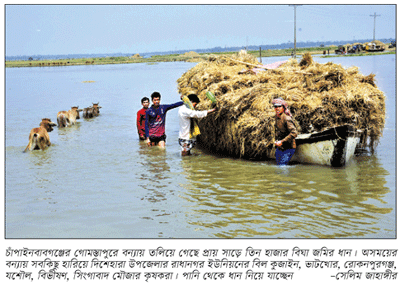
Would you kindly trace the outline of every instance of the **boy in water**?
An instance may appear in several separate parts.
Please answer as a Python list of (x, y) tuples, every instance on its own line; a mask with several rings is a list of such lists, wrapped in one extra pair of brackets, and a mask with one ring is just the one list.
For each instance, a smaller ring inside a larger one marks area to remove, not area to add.
[(138, 111), (137, 114), (137, 127), (139, 138), (140, 140), (144, 140), (146, 139), (145, 132), (145, 121), (146, 111), (149, 107), (150, 101), (149, 103), (149, 98), (145, 97), (144, 96), (141, 100), (141, 105), (142, 103), (143, 108)]
[(146, 111), (145, 124), (145, 134), (148, 147), (149, 146), (154, 146), (156, 145), (162, 148), (165, 148), (166, 137), (165, 130), (166, 113), (170, 110), (183, 105), (182, 101), (173, 104), (165, 105), (160, 105), (161, 95), (159, 92), (153, 92), (151, 96), (152, 102), (152, 106)]

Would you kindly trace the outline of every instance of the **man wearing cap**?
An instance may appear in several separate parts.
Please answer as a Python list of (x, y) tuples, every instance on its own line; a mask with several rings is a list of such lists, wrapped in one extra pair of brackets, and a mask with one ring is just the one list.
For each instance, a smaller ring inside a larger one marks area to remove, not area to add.
[(297, 133), (296, 128), (292, 119), (291, 114), (287, 102), (281, 98), (277, 98), (272, 101), (275, 110), (276, 116), (275, 136), (276, 140), (275, 142), (276, 150), (275, 154), (277, 163), (279, 165), (287, 165), (295, 152), (296, 146), (295, 138), (297, 137)]
[[(182, 156), (190, 155), (191, 149), (195, 146), (196, 142), (196, 137), (191, 137), (190, 133), (191, 125), (191, 118), (203, 118), (217, 109), (213, 108), (215, 109), (201, 111), (189, 109), (185, 104), (179, 108), (178, 112), (180, 129), (179, 132), (179, 139), (178, 141), (181, 147), (181, 152)], [(200, 100), (196, 94), (191, 94), (187, 96), (191, 103), (195, 109)]]

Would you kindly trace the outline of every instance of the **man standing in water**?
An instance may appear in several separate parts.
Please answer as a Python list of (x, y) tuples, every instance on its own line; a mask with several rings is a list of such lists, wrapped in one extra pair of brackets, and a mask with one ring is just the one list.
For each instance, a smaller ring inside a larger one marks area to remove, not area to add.
[(146, 111), (145, 124), (145, 134), (148, 147), (149, 146), (155, 146), (157, 145), (162, 148), (165, 148), (166, 137), (165, 130), (166, 113), (170, 110), (183, 105), (182, 101), (173, 104), (165, 105), (160, 105), (161, 95), (159, 92), (153, 92), (151, 96), (152, 101), (153, 105)]
[(144, 96), (141, 100), (141, 105), (142, 103), (143, 108), (138, 111), (137, 114), (137, 127), (139, 138), (140, 140), (144, 140), (146, 139), (145, 130), (145, 121), (146, 111), (149, 107), (150, 101), (149, 103), (149, 98), (145, 97)]
[(276, 140), (275, 142), (276, 150), (275, 154), (276, 156), (276, 160), (278, 165), (287, 165), (295, 152), (296, 146), (295, 138), (297, 137), (297, 133), (296, 128), (292, 119), (291, 114), (287, 102), (281, 98), (277, 98), (272, 101), (276, 114), (275, 136)]
[[(180, 129), (179, 132), (179, 143), (181, 147), (182, 153), (181, 151), (182, 156), (190, 155), (190, 150), (195, 146), (196, 142), (196, 137), (190, 137), (191, 125), (191, 118), (203, 118), (216, 110), (215, 108), (210, 110), (201, 111), (193, 110), (189, 109), (186, 105), (180, 107), (178, 112)], [(187, 96), (191, 102), (194, 109), (196, 106), (200, 101), (197, 95), (192, 94)]]

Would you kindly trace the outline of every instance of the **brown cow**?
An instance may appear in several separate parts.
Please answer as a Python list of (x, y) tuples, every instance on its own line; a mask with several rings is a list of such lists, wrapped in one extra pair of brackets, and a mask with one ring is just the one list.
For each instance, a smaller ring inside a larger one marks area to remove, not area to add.
[(93, 111), (93, 116), (99, 116), (100, 111), (99, 109), (103, 107), (97, 105), (99, 105), (99, 101), (98, 103), (92, 103), (93, 107), (92, 105)]
[(29, 138), (29, 142), (24, 152), (28, 150), (32, 151), (33, 150), (39, 149), (43, 150), (47, 147), (51, 145), (51, 144), (48, 132), (50, 132), (54, 129), (52, 127), (57, 125), (51, 121), (51, 120), (47, 118), (43, 118), (41, 124), (40, 122), (39, 128), (33, 128), (30, 132)]
[(83, 111), (83, 118), (93, 118), (93, 107), (86, 107), (88, 108), (84, 108)]
[(57, 117), (58, 127), (65, 127), (70, 126), (75, 124), (77, 119), (80, 119), (79, 111), (80, 112), (83, 110), (78, 108), (80, 107), (70, 107), (72, 108), (68, 111), (61, 111), (57, 113)]

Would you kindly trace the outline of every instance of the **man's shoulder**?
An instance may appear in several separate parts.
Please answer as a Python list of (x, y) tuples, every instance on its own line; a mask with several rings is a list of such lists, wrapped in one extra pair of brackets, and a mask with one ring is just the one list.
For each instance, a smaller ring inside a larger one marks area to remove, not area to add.
[(147, 114), (152, 114), (150, 113), (154, 112), (155, 109), (152, 107), (148, 107), (150, 108), (146, 109), (144, 113)]
[(286, 114), (287, 113), (282, 113), (281, 118), (283, 121), (292, 121), (292, 117)]
[(191, 110), (188, 108), (184, 105), (183, 105), (178, 108), (178, 112), (179, 114), (183, 114), (188, 112)]
[(279, 121), (282, 124), (287, 124), (288, 122), (292, 122), (292, 118), (286, 114), (284, 113), (283, 113), (278, 117), (279, 116), (275, 116), (277, 124)]

